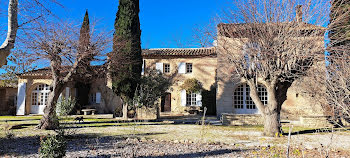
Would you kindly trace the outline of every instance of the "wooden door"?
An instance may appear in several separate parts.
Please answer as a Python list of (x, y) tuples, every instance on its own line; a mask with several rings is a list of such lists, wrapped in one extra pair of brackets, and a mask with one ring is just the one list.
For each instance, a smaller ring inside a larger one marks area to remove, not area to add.
[(161, 104), (161, 112), (170, 112), (171, 110), (171, 93), (166, 93), (163, 97), (162, 95)]

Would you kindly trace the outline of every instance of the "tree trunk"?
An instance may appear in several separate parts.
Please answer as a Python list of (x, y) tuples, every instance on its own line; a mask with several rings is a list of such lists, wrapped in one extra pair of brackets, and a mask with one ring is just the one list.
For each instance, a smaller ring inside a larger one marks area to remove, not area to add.
[(278, 82), (275, 84), (273, 84), (268, 87), (267, 86), (268, 98), (268, 104), (264, 110), (263, 114), (264, 122), (264, 135), (267, 136), (278, 136), (282, 132), (280, 120), (280, 115), (282, 107), (282, 105), (287, 98), (287, 92), (289, 87), (291, 86), (292, 82)]
[(7, 57), (8, 57), (12, 48), (14, 48), (15, 41), (18, 27), (18, 22), (17, 18), (18, 10), (18, 0), (9, 0), (8, 13), (8, 27), (7, 36), (5, 40), (0, 47), (0, 67), (1, 67), (6, 64)]
[(127, 119), (128, 117), (128, 103), (127, 102), (123, 102), (123, 108), (122, 110), (123, 116), (122, 115), (123, 119)]
[(264, 120), (264, 133), (262, 133), (266, 136), (272, 137), (277, 135), (278, 137), (281, 131), (280, 120), (280, 112), (275, 112), (263, 116)]
[(39, 126), (37, 127), (40, 129), (51, 130), (56, 129), (59, 127), (59, 123), (58, 119), (56, 115), (56, 104), (60, 94), (63, 90), (64, 86), (64, 84), (56, 83), (54, 81), (53, 86), (53, 88), (51, 92), (48, 97), (48, 102), (44, 110), (44, 115), (40, 122)]
[(273, 136), (278, 135), (283, 131), (281, 130), (280, 117), (281, 107), (283, 103), (287, 98), (287, 91), (290, 86), (291, 86), (292, 82), (293, 81), (285, 82), (278, 82), (276, 79), (275, 81), (270, 83), (267, 85), (265, 85), (268, 93), (268, 104), (264, 106), (259, 97), (258, 92), (256, 88), (257, 87), (256, 82), (252, 81), (247, 82), (250, 87), (256, 87), (254, 88), (251, 88), (250, 95), (252, 99), (258, 108), (263, 117), (264, 121), (264, 133), (262, 133), (266, 136)]
[(160, 104), (157, 104), (156, 109), (156, 115), (157, 115), (156, 119), (160, 119), (160, 112), (161, 111), (160, 107), (161, 109)]

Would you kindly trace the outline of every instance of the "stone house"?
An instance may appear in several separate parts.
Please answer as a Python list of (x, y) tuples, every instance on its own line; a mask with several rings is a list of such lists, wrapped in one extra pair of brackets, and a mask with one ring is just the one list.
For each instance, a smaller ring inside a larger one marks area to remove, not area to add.
[[(176, 48), (154, 49), (143, 50), (142, 54), (143, 58), (143, 73), (147, 73), (147, 70), (155, 69), (171, 80), (172, 84), (166, 95), (161, 97), (160, 110), (162, 113), (175, 114), (186, 114), (199, 111), (201, 110), (202, 106), (208, 106), (211, 110), (211, 112), (215, 114), (215, 105), (207, 105), (206, 99), (208, 98), (203, 91), (210, 91), (215, 86), (216, 68), (217, 64), (216, 49), (214, 46), (209, 48)], [(193, 79), (193, 78), (198, 80), (200, 82), (203, 89), (201, 93), (189, 93), (182, 89), (181, 86), (187, 79)], [(215, 98), (212, 97), (213, 103), (215, 104)]]
[[(216, 64), (216, 50), (213, 46), (212, 48), (197, 48), (175, 49), (153, 49), (143, 50), (142, 54), (143, 58), (143, 74), (147, 73), (148, 70), (155, 69), (170, 79), (173, 84), (166, 94), (160, 98), (159, 112), (171, 114), (184, 114), (201, 110), (202, 104), (202, 93), (197, 93), (189, 94), (180, 88), (185, 80), (195, 78), (202, 84), (203, 89), (209, 91), (215, 87)], [(52, 82), (52, 80), (49, 67), (24, 73), (18, 75), (18, 92), (17, 115), (38, 114), (43, 114), (44, 107), (46, 106), (47, 98), (50, 91), (49, 86)], [(121, 101), (119, 97), (114, 94), (111, 88), (111, 81), (104, 75), (92, 80), (87, 84), (71, 82), (60, 95), (65, 98), (71, 97), (76, 98), (81, 107), (92, 107), (96, 109), (98, 113), (113, 113), (118, 106), (121, 110)], [(146, 111), (138, 109), (138, 117), (150, 119), (155, 117), (156, 115)], [(210, 106), (215, 115), (215, 106)], [(215, 104), (215, 97), (211, 99)]]
[[(142, 74), (146, 75), (148, 70), (155, 69), (171, 80), (172, 85), (165, 95), (160, 97), (159, 111), (164, 114), (176, 115), (179, 114), (186, 114), (201, 110), (205, 107), (209, 108), (209, 113), (221, 118), (224, 124), (240, 125), (243, 124), (261, 124), (263, 121), (256, 106), (249, 95), (249, 87), (243, 79), (238, 78), (231, 72), (232, 68), (221, 48), (229, 41), (233, 44), (243, 44), (235, 42), (235, 37), (226, 36), (225, 31), (232, 31), (232, 25), (241, 25), (243, 29), (245, 24), (219, 24), (216, 45), (208, 48), (176, 48), (146, 49), (142, 51), (143, 62), (142, 69)], [(291, 120), (299, 124), (321, 126), (327, 124), (327, 121), (320, 103), (315, 101), (310, 95), (305, 92), (307, 87), (306, 83), (311, 81), (306, 77), (295, 82), (288, 90), (287, 95), (287, 99), (282, 106), (281, 118), (284, 120)], [(17, 75), (19, 79), (18, 86), (17, 115), (36, 114), (42, 114), (49, 91), (49, 86), (52, 82), (49, 69), (45, 68)], [(111, 83), (106, 76), (95, 78), (86, 84), (70, 83), (62, 93), (62, 96), (78, 98), (79, 103), (84, 107), (91, 107), (96, 108), (98, 113), (114, 113), (116, 108), (121, 106), (120, 98), (114, 94), (111, 88)], [(186, 80), (195, 78), (202, 84), (202, 91), (198, 93), (188, 93), (180, 87)], [(266, 104), (269, 96), (262, 82), (258, 88), (261, 100)], [(322, 34), (318, 36), (309, 38), (320, 45), (324, 45), (324, 39)], [(154, 118), (151, 113), (136, 112), (143, 118)], [(319, 29), (307, 24), (307, 29)]]
[[(75, 98), (80, 108), (95, 108), (97, 113), (108, 113), (112, 114), (116, 108), (121, 105), (120, 98), (114, 94), (112, 90), (107, 85), (107, 80), (105, 76), (93, 78), (89, 83), (74, 82), (70, 82), (61, 94), (59, 99), (71, 97)], [(52, 80), (49, 68), (44, 68), (20, 74), (18, 74), (18, 83), (17, 110), (16, 114), (19, 115), (38, 114), (42, 114), (47, 102), (48, 95), (50, 91), (49, 85), (52, 83)]]
[[(217, 96), (216, 100), (217, 108), (217, 115), (222, 118), (224, 124), (238, 125), (247, 124), (262, 124), (263, 120), (257, 108), (249, 95), (250, 89), (245, 80), (239, 78), (232, 73), (233, 68), (228, 59), (226, 53), (228, 49), (223, 47), (230, 45), (234, 45), (237, 47), (244, 48), (243, 40), (238, 39), (233, 35), (238, 34), (232, 31), (239, 31), (238, 28), (252, 27), (244, 24), (219, 24), (217, 30), (217, 64)], [(305, 77), (294, 82), (287, 92), (287, 100), (282, 104), (281, 117), (282, 121), (287, 120), (294, 123), (309, 126), (322, 126), (329, 125), (323, 109), (321, 103), (317, 101), (305, 91), (308, 87), (307, 82), (311, 81), (306, 77)], [(324, 46), (324, 28), (305, 23), (301, 25), (303, 31), (318, 31), (321, 33), (306, 39), (312, 41), (320, 48)], [(264, 104), (267, 104), (268, 98), (267, 91), (262, 81), (260, 82), (258, 88), (259, 97)], [(232, 49), (230, 53), (243, 50), (237, 49)], [(263, 25), (272, 25), (268, 27), (274, 27), (273, 24), (260, 24)], [(324, 66), (324, 62), (317, 66)]]

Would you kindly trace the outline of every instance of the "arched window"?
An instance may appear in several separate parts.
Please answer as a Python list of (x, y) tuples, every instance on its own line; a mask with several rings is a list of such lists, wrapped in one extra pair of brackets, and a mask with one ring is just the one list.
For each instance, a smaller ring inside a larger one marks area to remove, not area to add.
[[(249, 114), (252, 113), (258, 113), (258, 112), (257, 108), (252, 99), (250, 96), (250, 87), (246, 84), (241, 84), (235, 89), (233, 97), (234, 103), (235, 112), (244, 114), (245, 113)], [(268, 98), (267, 94), (267, 91), (265, 87), (261, 85), (258, 85), (257, 90), (258, 90), (258, 94), (260, 99), (263, 103), (265, 106), (267, 103)]]
[(32, 102), (32, 106), (46, 105), (47, 103), (48, 98), (50, 91), (49, 85), (43, 84), (38, 85), (32, 92), (31, 95)]

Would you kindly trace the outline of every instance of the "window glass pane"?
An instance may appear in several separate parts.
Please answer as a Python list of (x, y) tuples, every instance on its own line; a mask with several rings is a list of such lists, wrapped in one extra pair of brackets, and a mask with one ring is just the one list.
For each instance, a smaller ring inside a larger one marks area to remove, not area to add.
[(170, 73), (170, 64), (166, 63), (164, 65), (164, 73)]
[(246, 105), (247, 109), (256, 109), (256, 107), (251, 97), (250, 96), (250, 88), (247, 84), (246, 87)]
[(192, 93), (190, 94), (186, 94), (186, 105), (189, 106), (195, 106), (196, 104), (196, 93)]
[[(250, 96), (250, 89), (248, 85), (247, 84), (243, 84), (235, 88), (233, 100), (234, 98), (233, 104), (234, 102), (234, 108), (239, 109), (243, 109), (245, 106), (246, 108), (247, 109), (255, 109), (257, 108), (255, 104)], [(261, 85), (258, 85), (257, 89), (258, 93), (258, 95), (260, 99), (264, 105), (267, 105), (268, 95), (267, 96), (267, 91), (265, 87)]]
[(239, 88), (238, 86), (234, 92), (234, 108), (237, 109), (242, 109), (243, 107), (243, 100), (244, 102), (243, 98), (244, 100), (243, 96), (244, 98), (243, 91), (244, 93), (243, 89), (243, 85), (240, 85)]
[(192, 63), (186, 63), (186, 73), (192, 73)]
[(37, 86), (32, 92), (32, 101), (31, 99), (32, 103), (30, 104), (35, 105), (46, 105), (47, 103), (48, 98), (50, 91), (49, 85), (43, 84), (41, 84)]

